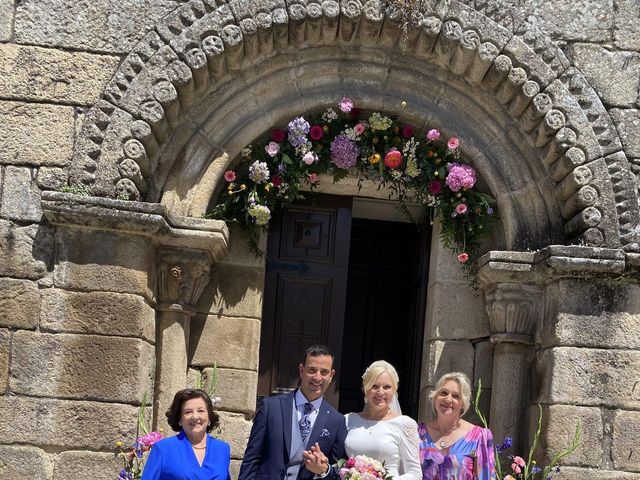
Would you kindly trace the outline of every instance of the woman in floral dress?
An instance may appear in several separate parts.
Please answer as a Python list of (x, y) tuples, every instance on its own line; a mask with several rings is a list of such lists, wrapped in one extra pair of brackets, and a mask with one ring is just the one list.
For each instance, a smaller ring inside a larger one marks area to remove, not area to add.
[(472, 424), (462, 419), (470, 405), (471, 387), (467, 376), (458, 372), (453, 372), (444, 375), (440, 378), (429, 398), (436, 419), (426, 424), (421, 424), (419, 428), (420, 440), (420, 456), (424, 480), (489, 480), (495, 478), (495, 464), (492, 434), (490, 430)]

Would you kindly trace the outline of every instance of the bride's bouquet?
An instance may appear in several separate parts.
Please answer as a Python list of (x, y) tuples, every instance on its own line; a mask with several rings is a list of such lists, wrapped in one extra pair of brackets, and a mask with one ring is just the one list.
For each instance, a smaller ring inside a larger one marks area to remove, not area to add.
[(390, 480), (393, 478), (387, 473), (383, 463), (379, 461), (364, 455), (351, 456), (347, 459), (342, 459), (337, 462), (338, 469), (338, 474), (341, 480), (372, 480), (381, 479)]

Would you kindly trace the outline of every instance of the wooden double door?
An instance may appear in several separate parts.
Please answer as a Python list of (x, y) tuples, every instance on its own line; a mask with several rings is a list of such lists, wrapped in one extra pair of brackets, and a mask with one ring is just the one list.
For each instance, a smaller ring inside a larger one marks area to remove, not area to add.
[(258, 398), (289, 391), (298, 385), (298, 366), (308, 346), (319, 343), (328, 345), (336, 355), (335, 365), (336, 376), (325, 397), (342, 412), (361, 410), (362, 404), (361, 377), (365, 368), (374, 360), (384, 359), (395, 365), (401, 378), (400, 401), (405, 413), (417, 415), (427, 274), (430, 229), (407, 223), (352, 218), (352, 197), (316, 195), (312, 202), (302, 203), (274, 214), (269, 233), (261, 335)]

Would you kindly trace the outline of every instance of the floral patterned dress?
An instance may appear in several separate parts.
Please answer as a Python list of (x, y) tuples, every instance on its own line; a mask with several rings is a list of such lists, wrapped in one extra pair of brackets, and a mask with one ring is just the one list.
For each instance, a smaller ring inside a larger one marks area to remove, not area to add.
[(473, 427), (466, 435), (455, 442), (446, 449), (442, 450), (438, 449), (435, 443), (431, 438), (425, 425), (421, 423), (419, 427), (420, 443), (420, 457), (424, 480), (489, 480), (495, 478), (495, 464), (492, 434), (490, 430), (477, 426)]

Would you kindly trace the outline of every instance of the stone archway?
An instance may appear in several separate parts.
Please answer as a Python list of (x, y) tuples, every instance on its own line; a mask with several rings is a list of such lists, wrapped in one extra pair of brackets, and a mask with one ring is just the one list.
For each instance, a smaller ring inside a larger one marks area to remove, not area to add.
[[(395, 112), (400, 97), (408, 97), (416, 118), (428, 118), (452, 133), (453, 125), (442, 115), (431, 118), (428, 109), (439, 102), (484, 110), (495, 135), (507, 130), (519, 149), (501, 148), (510, 143), (507, 137), (487, 158), (486, 138), (475, 138), (470, 153), (494, 195), (505, 200), (501, 204), (508, 248), (538, 248), (551, 243), (577, 242), (589, 245), (638, 249), (638, 204), (635, 183), (612, 122), (591, 86), (543, 34), (524, 22), (515, 33), (461, 3), (453, 2), (447, 8), (426, 6), (419, 16), (419, 24), (402, 33), (400, 12), (377, 1), (339, 3), (329, 0), (319, 4), (224, 4), (195, 0), (173, 11), (133, 49), (86, 118), (75, 152), (70, 181), (86, 185), (94, 195), (158, 201), (163, 197), (182, 213), (200, 214), (189, 206), (194, 189), (206, 186), (211, 196), (228, 160), (209, 163), (224, 152), (232, 160), (245, 140), (291, 113), (282, 104), (295, 98), (306, 109), (327, 105), (329, 92), (362, 90), (363, 104)], [(266, 105), (246, 103), (251, 96), (234, 90), (234, 81), (240, 78), (246, 88), (292, 79), (308, 58), (320, 57), (319, 66), (332, 70), (328, 78), (309, 79), (294, 95), (272, 95)], [(363, 56), (372, 81), (354, 82), (355, 73), (344, 65)], [(430, 106), (419, 90), (425, 79), (436, 82), (438, 94)], [(203, 146), (202, 131), (210, 133), (214, 128), (225, 134)], [(228, 102), (239, 99), (246, 105), (235, 120)], [(396, 63), (405, 75), (400, 79), (382, 66)], [(275, 108), (258, 121), (248, 122), (263, 107)], [(467, 94), (464, 101), (446, 93), (462, 90)], [(522, 204), (534, 205), (534, 213), (523, 214)], [(509, 186), (501, 176), (519, 179), (519, 184)], [(508, 167), (527, 165), (513, 176)], [(526, 193), (517, 191), (525, 184), (537, 191)], [(173, 188), (171, 201), (165, 194)]]

